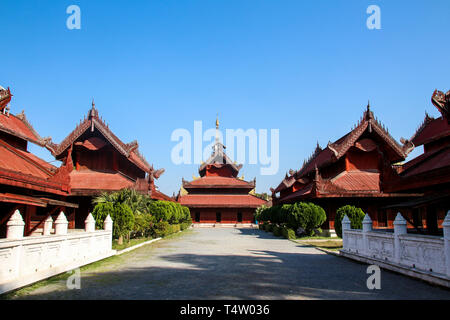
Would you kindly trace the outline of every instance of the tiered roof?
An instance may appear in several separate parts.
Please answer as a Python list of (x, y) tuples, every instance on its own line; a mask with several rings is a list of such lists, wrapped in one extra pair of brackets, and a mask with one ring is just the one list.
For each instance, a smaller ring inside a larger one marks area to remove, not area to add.
[(135, 141), (125, 144), (110, 130), (108, 124), (106, 124), (100, 116), (93, 101), (91, 110), (89, 110), (88, 114), (64, 140), (59, 144), (48, 142), (46, 146), (56, 158), (61, 158), (64, 152), (66, 152), (71, 145), (82, 135), (89, 130), (93, 131), (95, 127), (105, 138), (109, 142), (114, 146), (117, 151), (123, 155), (140, 169), (150, 174), (154, 170), (153, 166), (150, 166), (142, 155), (138, 152), (138, 143)]
[(302, 167), (297, 171), (290, 170), (290, 172), (276, 188), (271, 190), (274, 194), (293, 187), (297, 181), (300, 186), (300, 190), (295, 190), (283, 199), (291, 199), (299, 196), (325, 194), (329, 196), (335, 195), (344, 196), (347, 194), (373, 195), (382, 196), (379, 185), (380, 173), (362, 171), (346, 172), (331, 179), (322, 179), (320, 171), (324, 168), (329, 166), (340, 160), (347, 152), (352, 147), (365, 151), (375, 150), (376, 146), (371, 140), (362, 138), (364, 132), (375, 133), (379, 138), (387, 147), (387, 153), (388, 159), (391, 164), (404, 160), (409, 152), (413, 149), (413, 145), (408, 141), (401, 145), (391, 136), (386, 128), (375, 117), (368, 104), (366, 110), (358, 123), (350, 132), (334, 142), (329, 142), (326, 147), (322, 149), (318, 143), (315, 150), (308, 160), (304, 162)]
[[(188, 194), (178, 196), (178, 201), (183, 205), (200, 208), (203, 207), (227, 207), (231, 208), (235, 207), (256, 208), (268, 202), (248, 193), (255, 188), (256, 183), (256, 179), (250, 182), (237, 178), (238, 174), (243, 164), (238, 165), (229, 158), (224, 151), (226, 147), (219, 141), (217, 133), (212, 154), (208, 160), (200, 166), (199, 171), (201, 177), (189, 182), (182, 179), (182, 188), (188, 192)], [(216, 120), (216, 130), (220, 129)], [(201, 194), (195, 194), (198, 190), (202, 190)], [(204, 193), (206, 189), (208, 193)]]
[[(57, 175), (58, 169), (25, 149), (15, 147), (8, 142), (0, 139), (0, 183), (3, 184), (57, 194), (62, 195), (67, 195), (69, 187), (66, 181)], [(46, 140), (41, 138), (26, 119), (24, 113), (17, 115), (10, 114), (8, 104), (11, 100), (12, 95), (9, 89), (7, 91), (0, 86), (0, 104), (1, 108), (0, 119), (0, 131), (14, 137), (19, 138), (19, 140), (28, 141), (43, 146)]]
[[(441, 114), (440, 118), (433, 118), (426, 113), (425, 118), (423, 122), (414, 134), (409, 141), (416, 146), (425, 145), (424, 153), (402, 165), (399, 169), (401, 179), (396, 179), (386, 187), (391, 190), (400, 191), (428, 187), (450, 182), (450, 117), (449, 113), (450, 101), (450, 90), (445, 95), (443, 92), (435, 90), (432, 96), (431, 101)], [(433, 145), (433, 148), (427, 148), (428, 145)]]

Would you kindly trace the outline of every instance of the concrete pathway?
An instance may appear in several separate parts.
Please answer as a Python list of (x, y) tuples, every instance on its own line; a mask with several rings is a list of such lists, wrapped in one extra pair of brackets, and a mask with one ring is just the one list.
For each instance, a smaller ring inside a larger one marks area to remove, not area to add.
[(369, 290), (366, 285), (367, 275), (367, 265), (357, 263), (347, 259), (327, 254), (313, 248), (281, 238), (277, 238), (266, 232), (254, 229), (198, 228), (190, 229), (171, 238), (162, 240), (89, 267), (81, 272), (81, 290), (68, 290), (64, 280), (41, 287), (20, 297), (24, 299), (194, 299), (450, 299), (450, 291), (413, 279), (383, 270), (381, 272), (381, 290)]

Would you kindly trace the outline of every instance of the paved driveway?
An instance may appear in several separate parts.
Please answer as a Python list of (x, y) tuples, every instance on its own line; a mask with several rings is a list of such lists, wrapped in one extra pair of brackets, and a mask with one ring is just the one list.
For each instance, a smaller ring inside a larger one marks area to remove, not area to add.
[(22, 297), (44, 299), (450, 299), (450, 291), (397, 274), (382, 270), (381, 275), (381, 290), (370, 290), (366, 288), (367, 266), (339, 257), (327, 254), (313, 248), (280, 238), (259, 230), (249, 229), (206, 228), (204, 229), (191, 229), (177, 235), (173, 238), (162, 240), (109, 260), (81, 272), (81, 290), (68, 290), (63, 280), (37, 289)]

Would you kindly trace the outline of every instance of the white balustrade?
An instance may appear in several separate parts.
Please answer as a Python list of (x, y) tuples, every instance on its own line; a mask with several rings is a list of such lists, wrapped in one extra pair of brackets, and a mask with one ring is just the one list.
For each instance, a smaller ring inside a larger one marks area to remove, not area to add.
[(86, 219), (86, 232), (67, 232), (68, 222), (62, 211), (55, 221), (55, 234), (50, 234), (52, 223), (51, 217), (47, 218), (44, 224), (44, 234), (41, 236), (23, 237), (25, 224), (18, 209), (7, 223), (7, 238), (0, 240), (0, 294), (64, 272), (108, 257), (116, 253), (112, 249), (112, 232), (113, 222), (109, 216), (105, 221), (106, 230), (95, 230), (95, 220), (93, 231), (91, 218)]
[(438, 276), (438, 277), (450, 279), (450, 210), (447, 214), (443, 224), (444, 237), (431, 236), (414, 234), (407, 234), (407, 222), (399, 212), (394, 221), (394, 233), (385, 232), (372, 229), (372, 222), (369, 216), (366, 214), (363, 221), (363, 230), (350, 229), (350, 222), (346, 215), (342, 223), (342, 229), (343, 245), (342, 254), (350, 253), (357, 256), (383, 262), (388, 262), (394, 265)]

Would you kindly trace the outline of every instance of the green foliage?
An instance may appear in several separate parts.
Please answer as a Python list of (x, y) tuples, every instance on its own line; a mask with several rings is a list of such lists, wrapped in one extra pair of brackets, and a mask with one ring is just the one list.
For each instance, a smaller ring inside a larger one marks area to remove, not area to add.
[(171, 231), (170, 224), (166, 221), (160, 221), (156, 223), (153, 229), (153, 236), (156, 238), (167, 236)]
[(326, 213), (321, 207), (312, 203), (306, 203), (300, 202), (300, 203), (280, 205), (268, 208), (263, 206), (256, 214), (260, 221), (265, 222), (269, 222), (277, 224), (286, 224), (291, 229), (295, 230), (300, 227), (307, 231), (308, 236), (314, 234), (314, 230), (316, 229), (326, 221)]
[(295, 232), (293, 229), (286, 227), (285, 226), (282, 230), (282, 235), (287, 239), (296, 239)]
[(139, 214), (135, 215), (134, 232), (135, 232), (137, 236), (145, 237), (149, 237), (151, 234), (153, 226), (156, 221), (154, 217), (148, 213), (141, 213), (143, 214)]
[(112, 203), (106, 202), (104, 203), (99, 203), (95, 206), (93, 211), (92, 214), (96, 222), (96, 228), (99, 229), (103, 229), (103, 223), (107, 216), (110, 215), (111, 219), (114, 215), (114, 206)]
[(254, 220), (260, 222), (258, 221), (262, 221), (261, 216), (262, 212), (268, 208), (264, 205), (261, 205), (263, 206), (257, 208), (254, 213)]
[(362, 222), (365, 215), (362, 209), (351, 205), (347, 205), (338, 209), (336, 213), (334, 226), (336, 233), (339, 237), (342, 237), (342, 220), (346, 214), (351, 222), (351, 229), (362, 229)]
[(191, 226), (192, 222), (183, 222), (180, 224), (180, 228), (182, 231), (189, 228)]
[(114, 206), (113, 229), (113, 236), (118, 237), (127, 235), (133, 230), (134, 224), (135, 219), (132, 211), (125, 203), (120, 203)]
[(276, 225), (273, 228), (273, 234), (278, 237), (282, 235), (282, 228)]
[[(115, 238), (121, 235), (130, 235), (134, 237), (150, 236), (164, 234), (164, 235), (186, 229), (192, 224), (191, 215), (189, 209), (175, 202), (165, 201), (154, 201), (147, 195), (141, 194), (133, 189), (123, 189), (119, 191), (111, 193), (103, 193), (94, 199), (92, 203), (96, 204), (93, 213), (97, 226), (102, 229), (104, 220), (109, 213), (113, 221), (113, 234)], [(122, 212), (127, 211), (124, 206), (128, 207), (132, 214), (133, 219)], [(159, 222), (166, 222), (157, 226), (155, 225)], [(174, 227), (166, 227), (166, 225), (174, 225)], [(120, 216), (115, 216), (118, 211)], [(127, 220), (134, 220), (132, 223)]]
[(274, 224), (271, 224), (271, 223), (267, 225), (266, 231), (271, 232), (273, 232), (274, 228)]

